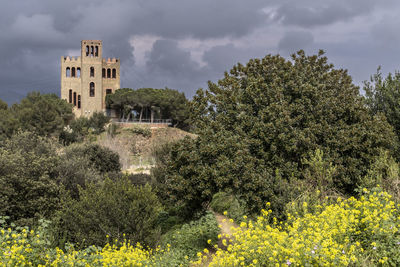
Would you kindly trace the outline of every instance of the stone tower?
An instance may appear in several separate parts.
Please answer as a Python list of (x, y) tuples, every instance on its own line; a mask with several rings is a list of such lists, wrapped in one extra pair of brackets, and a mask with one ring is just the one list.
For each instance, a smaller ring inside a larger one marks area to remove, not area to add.
[[(102, 58), (102, 41), (98, 40), (81, 40), (81, 57), (61, 57), (61, 98), (74, 105), (74, 113), (77, 117), (84, 116), (90, 116), (93, 112), (98, 111), (106, 112), (105, 99), (106, 95), (111, 93), (120, 88), (120, 60), (116, 58)], [(112, 114), (108, 112), (110, 117)]]

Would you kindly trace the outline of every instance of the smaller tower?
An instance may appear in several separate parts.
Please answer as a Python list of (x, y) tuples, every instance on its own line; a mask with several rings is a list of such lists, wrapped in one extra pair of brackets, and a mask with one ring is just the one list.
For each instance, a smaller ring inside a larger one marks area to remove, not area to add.
[(111, 93), (120, 88), (120, 60), (116, 58), (110, 58), (106, 59), (102, 58), (102, 40), (81, 40), (81, 56), (76, 58), (67, 56), (61, 58), (61, 98), (74, 105), (74, 112), (77, 117), (82, 116), (89, 116), (97, 111), (106, 111), (105, 99), (106, 95)]

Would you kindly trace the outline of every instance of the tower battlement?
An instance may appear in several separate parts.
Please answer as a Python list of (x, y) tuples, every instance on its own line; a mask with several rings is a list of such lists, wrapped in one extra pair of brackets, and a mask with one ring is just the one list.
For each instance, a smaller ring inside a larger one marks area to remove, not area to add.
[(79, 62), (81, 61), (81, 57), (80, 56), (76, 57), (72, 56), (66, 56), (62, 57), (62, 60), (65, 62)]
[(65, 56), (61, 57), (61, 97), (70, 103), (74, 105), (74, 112), (77, 117), (82, 116), (89, 116), (97, 111), (106, 111), (105, 99), (106, 95), (111, 93), (120, 88), (120, 62), (119, 58), (102, 58), (102, 40), (81, 40), (81, 56), (76, 57), (72, 56)]
[(104, 58), (102, 60), (103, 63), (115, 63), (119, 62), (119, 58), (106, 58), (108, 59)]

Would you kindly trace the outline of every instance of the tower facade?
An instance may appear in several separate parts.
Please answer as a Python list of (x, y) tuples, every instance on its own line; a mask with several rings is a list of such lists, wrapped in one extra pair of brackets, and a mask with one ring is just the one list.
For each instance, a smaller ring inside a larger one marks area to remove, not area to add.
[(102, 40), (81, 40), (81, 57), (73, 57), (67, 56), (61, 57), (61, 98), (74, 105), (74, 113), (76, 117), (85, 116), (90, 116), (94, 112), (99, 111), (106, 112), (105, 99), (106, 95), (111, 93), (120, 88), (120, 60), (117, 58), (110, 58), (106, 59), (102, 57)]

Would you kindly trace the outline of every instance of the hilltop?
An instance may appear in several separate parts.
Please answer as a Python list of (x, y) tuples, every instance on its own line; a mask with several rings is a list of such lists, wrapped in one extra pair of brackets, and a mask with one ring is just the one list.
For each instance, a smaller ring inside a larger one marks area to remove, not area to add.
[(150, 168), (154, 166), (154, 151), (158, 148), (165, 144), (179, 140), (187, 136), (194, 137), (195, 135), (177, 128), (167, 127), (154, 127), (144, 124), (125, 124), (122, 126), (117, 126), (114, 133), (110, 133), (110, 130), (99, 135), (96, 142), (101, 145), (106, 147), (117, 153), (118, 153), (123, 171), (130, 173), (150, 173)]

